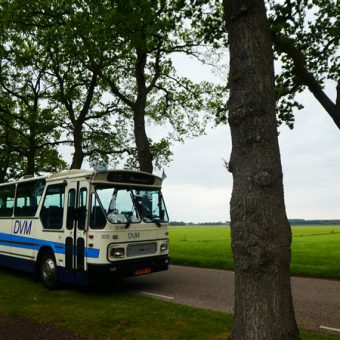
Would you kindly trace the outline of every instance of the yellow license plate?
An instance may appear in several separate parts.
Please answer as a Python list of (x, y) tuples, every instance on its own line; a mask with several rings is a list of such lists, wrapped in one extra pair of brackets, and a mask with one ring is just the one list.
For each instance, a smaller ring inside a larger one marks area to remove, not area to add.
[(152, 269), (151, 271), (151, 268), (141, 268), (143, 269), (139, 269), (134, 272), (135, 277), (136, 276), (143, 275), (150, 273), (151, 273)]

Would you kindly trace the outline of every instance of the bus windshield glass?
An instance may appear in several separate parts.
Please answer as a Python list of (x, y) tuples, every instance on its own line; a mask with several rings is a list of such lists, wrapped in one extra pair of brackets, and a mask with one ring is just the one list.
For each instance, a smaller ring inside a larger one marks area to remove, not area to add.
[(133, 202), (133, 197), (130, 190), (124, 189), (119, 189), (111, 187), (97, 187), (96, 190), (99, 199), (109, 222), (114, 223), (136, 223), (141, 222), (139, 215)]
[(163, 198), (160, 190), (134, 189), (133, 191), (134, 198), (144, 222), (157, 222), (159, 223), (164, 222), (168, 222), (168, 217)]
[(137, 189), (130, 190), (125, 188), (103, 187), (96, 187), (96, 192), (109, 222), (114, 223), (138, 223), (142, 220), (147, 223), (157, 223), (168, 222), (168, 217), (162, 196), (160, 190), (151, 190), (145, 189), (141, 190)]

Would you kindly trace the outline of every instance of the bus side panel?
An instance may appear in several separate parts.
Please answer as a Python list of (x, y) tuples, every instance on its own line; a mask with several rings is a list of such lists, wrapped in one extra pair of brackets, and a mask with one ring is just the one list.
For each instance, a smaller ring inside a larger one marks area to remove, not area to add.
[(8, 219), (2, 218), (0, 220), (0, 255), (3, 256), (7, 256), (11, 255), (12, 246), (11, 242), (12, 240), (11, 231), (12, 223), (12, 219)]
[(30, 218), (18, 218), (12, 220), (11, 240), (12, 242), (12, 252), (13, 256), (19, 257), (21, 259), (32, 261), (35, 259), (34, 254), (34, 249), (37, 249), (38, 243), (31, 237), (34, 237), (34, 232), (37, 226), (38, 220)]
[(37, 239), (38, 245), (39, 243), (36, 253), (36, 261), (40, 252), (44, 252), (47, 251), (51, 252), (54, 256), (58, 267), (64, 267), (65, 249), (65, 244), (60, 242), (61, 237), (57, 235), (49, 233), (48, 232), (47, 236), (49, 236), (49, 240), (46, 240), (45, 234), (45, 239)]
[(8, 256), (6, 255), (0, 254), (0, 265), (3, 266), (11, 268), (17, 269), (28, 272), (35, 272), (35, 262), (25, 259), (12, 256)]
[(0, 220), (0, 265), (28, 272), (35, 272), (35, 264), (33, 252), (35, 247), (37, 247), (37, 243), (31, 239), (31, 235), (34, 228), (34, 224), (35, 220), (31, 219), (15, 219), (9, 218)]

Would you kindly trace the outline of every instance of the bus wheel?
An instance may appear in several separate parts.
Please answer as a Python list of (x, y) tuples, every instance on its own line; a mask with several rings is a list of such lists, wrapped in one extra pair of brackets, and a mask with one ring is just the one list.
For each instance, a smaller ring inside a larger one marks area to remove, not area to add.
[(40, 265), (40, 277), (45, 287), (52, 290), (57, 289), (59, 285), (58, 278), (57, 268), (55, 259), (53, 255), (51, 254), (46, 254), (42, 257)]

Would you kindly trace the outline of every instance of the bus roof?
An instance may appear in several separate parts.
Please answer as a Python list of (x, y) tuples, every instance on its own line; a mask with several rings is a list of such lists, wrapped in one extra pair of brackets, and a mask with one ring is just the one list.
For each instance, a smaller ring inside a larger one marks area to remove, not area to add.
[(95, 184), (102, 184), (115, 183), (120, 185), (124, 185), (141, 187), (145, 186), (158, 187), (160, 188), (162, 183), (162, 178), (149, 173), (137, 171), (125, 170), (109, 170), (99, 171), (76, 169), (73, 169), (65, 171), (59, 173), (55, 173), (48, 175), (34, 177), (30, 176), (24, 176), (18, 180), (10, 181), (5, 183), (1, 183), (0, 186), (5, 185), (32, 181), (42, 179), (46, 179), (47, 182), (58, 180), (73, 178), (85, 177), (91, 179), (91, 182)]

